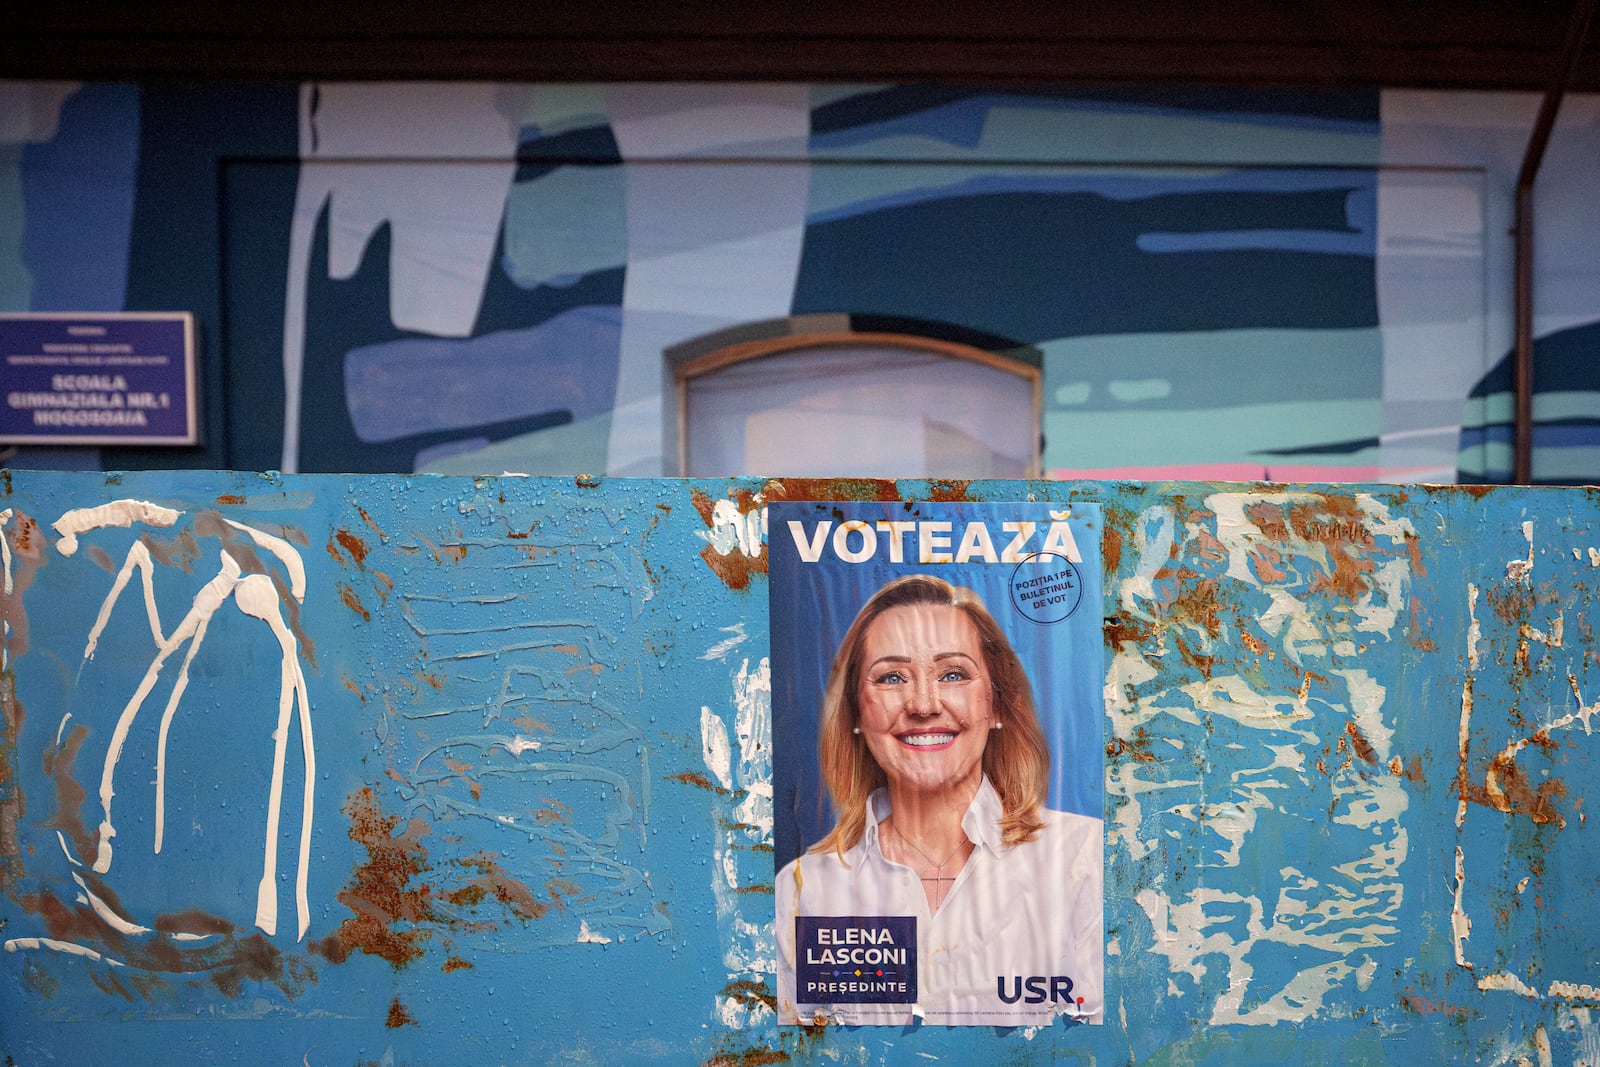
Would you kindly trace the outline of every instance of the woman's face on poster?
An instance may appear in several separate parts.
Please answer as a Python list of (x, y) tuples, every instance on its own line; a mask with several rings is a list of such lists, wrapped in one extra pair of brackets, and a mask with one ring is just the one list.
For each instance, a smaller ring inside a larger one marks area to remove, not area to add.
[(891, 608), (874, 619), (863, 635), (860, 676), (857, 690), (861, 735), (894, 789), (933, 793), (978, 784), (982, 758), (994, 720), (992, 684), (977, 628), (964, 611), (948, 605), (916, 604)]

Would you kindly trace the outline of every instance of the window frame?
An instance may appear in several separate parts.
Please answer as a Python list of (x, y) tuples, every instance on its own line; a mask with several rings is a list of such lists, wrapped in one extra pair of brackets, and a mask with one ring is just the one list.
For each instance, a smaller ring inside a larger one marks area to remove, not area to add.
[[(1029, 385), (1034, 436), (1025, 478), (1041, 478), (1043, 458), (1043, 391), (1042, 352), (1030, 345), (1009, 343), (999, 338), (979, 338), (968, 331), (943, 324), (897, 320), (859, 321), (841, 313), (792, 317), (718, 331), (668, 348), (664, 353), (665, 368), (670, 375), (675, 408), (663, 454), (675, 458), (677, 477), (688, 477), (688, 395), (691, 382), (741, 364), (812, 349), (863, 347), (895, 348), (967, 361), (1022, 378)], [(965, 334), (958, 339), (938, 334)], [(972, 340), (985, 341), (981, 347)]]

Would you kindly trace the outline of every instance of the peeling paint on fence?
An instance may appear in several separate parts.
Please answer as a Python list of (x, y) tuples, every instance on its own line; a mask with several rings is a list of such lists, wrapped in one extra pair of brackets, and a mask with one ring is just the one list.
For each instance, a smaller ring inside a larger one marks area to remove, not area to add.
[[(420, 1063), (466, 1054), (485, 1062), (835, 1063), (1006, 1062), (1600, 1062), (1600, 928), (1588, 920), (1600, 872), (1587, 838), (1587, 803), (1599, 780), (1600, 649), (1594, 640), (1600, 501), (1590, 490), (1192, 484), (284, 477), (195, 472), (112, 475), (11, 472), (0, 505), (0, 835), (2, 1052), (17, 1063), (92, 1063), (104, 1048), (165, 1062)], [(774, 1024), (773, 850), (774, 802), (764, 503), (778, 499), (1096, 500), (1104, 507), (1108, 1026), (1097, 1028), (779, 1028)]]

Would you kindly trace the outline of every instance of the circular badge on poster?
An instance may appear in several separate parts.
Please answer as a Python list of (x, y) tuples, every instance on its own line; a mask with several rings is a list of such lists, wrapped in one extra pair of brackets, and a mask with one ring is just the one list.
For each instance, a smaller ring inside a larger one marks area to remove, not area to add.
[(1081, 577), (1075, 565), (1065, 557), (1050, 553), (1034, 553), (1026, 557), (1017, 566), (1011, 578), (1011, 596), (1015, 607), (1023, 616), (1036, 623), (1045, 624), (1059, 623), (1070, 617), (1079, 608), (1083, 593)]

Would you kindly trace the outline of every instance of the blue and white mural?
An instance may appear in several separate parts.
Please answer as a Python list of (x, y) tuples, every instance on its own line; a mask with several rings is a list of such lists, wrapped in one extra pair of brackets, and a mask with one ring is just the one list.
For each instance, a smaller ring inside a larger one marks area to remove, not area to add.
[[(994, 91), (919, 86), (355, 84), (177, 86), (0, 82), (0, 310), (194, 310), (201, 321), (207, 397), (203, 452), (21, 453), (22, 465), (210, 466), (297, 471), (674, 474), (677, 407), (664, 352), (730, 328), (820, 314), (908, 323), (1042, 354), (1044, 471), (1054, 477), (1495, 481), (1510, 470), (1504, 361), (1510, 348), (1510, 192), (1537, 99), (1522, 94), (1093, 89)], [(1600, 248), (1587, 177), (1600, 161), (1600, 101), (1581, 94), (1566, 101), (1538, 187), (1536, 479), (1597, 481), (1593, 360)]]

